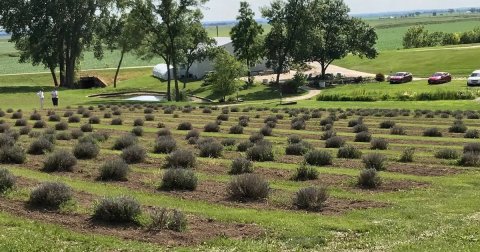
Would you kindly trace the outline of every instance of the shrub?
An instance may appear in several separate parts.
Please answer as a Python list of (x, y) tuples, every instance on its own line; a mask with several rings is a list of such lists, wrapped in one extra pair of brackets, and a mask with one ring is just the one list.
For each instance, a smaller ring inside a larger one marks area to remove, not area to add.
[(44, 137), (40, 137), (40, 138), (30, 144), (29, 148), (27, 152), (28, 154), (35, 155), (42, 155), (48, 152), (49, 152), (53, 151), (54, 147), (54, 144)]
[(377, 188), (381, 185), (382, 181), (376, 169), (366, 169), (362, 171), (361, 171), (357, 181), (357, 185), (361, 188), (368, 189), (372, 189)]
[(219, 132), (220, 130), (220, 126), (215, 122), (210, 122), (212, 123), (207, 123), (204, 127), (204, 132)]
[(171, 136), (171, 133), (169, 129), (163, 128), (164, 129), (160, 129), (157, 133), (157, 136)]
[(68, 123), (62, 121), (62, 122), (57, 123), (55, 126), (55, 130), (62, 131), (67, 130), (69, 126)]
[(111, 198), (105, 198), (96, 203), (94, 207), (93, 219), (99, 221), (114, 223), (131, 223), (136, 222), (136, 218), (141, 214), (141, 210), (140, 205), (137, 200), (130, 197), (124, 196), (119, 197)]
[(136, 136), (138, 137), (143, 136), (144, 131), (142, 127), (141, 126), (137, 126), (133, 128), (132, 127), (131, 133)]
[(12, 146), (6, 146), (0, 147), (0, 163), (9, 164), (22, 164), (26, 161), (26, 156), (25, 151), (19, 146), (16, 145)]
[(292, 180), (297, 181), (302, 181), (315, 180), (318, 178), (319, 174), (316, 168), (314, 167), (304, 165), (300, 165), (296, 170), (296, 171), (292, 177)]
[(121, 125), (123, 124), (123, 120), (120, 118), (114, 118), (113, 120), (112, 118), (111, 125)]
[(272, 136), (272, 128), (268, 127), (269, 126), (265, 126), (260, 129), (260, 134), (262, 134), (264, 136)]
[(221, 142), (222, 145), (225, 146), (234, 146), (236, 145), (236, 141), (235, 139), (227, 138), (228, 139), (223, 139)]
[(435, 153), (435, 157), (439, 159), (444, 159), (451, 160), (456, 159), (459, 157), (459, 153), (455, 150), (451, 149), (441, 149)]
[(464, 153), (460, 160), (459, 159), (458, 164), (462, 166), (473, 167), (479, 167), (480, 165), (480, 153), (472, 152), (467, 152), (465, 153)]
[(229, 115), (227, 114), (221, 114), (217, 116), (217, 120), (224, 121), (228, 121), (229, 117)]
[(403, 152), (399, 159), (400, 162), (402, 162), (406, 163), (413, 162), (415, 152), (415, 148), (406, 148)]
[(367, 155), (363, 157), (363, 163), (365, 164), (365, 168), (368, 169), (374, 169), (378, 171), (382, 171), (386, 169), (386, 158), (384, 155), (377, 153), (370, 153), (372, 154), (367, 154)]
[(370, 142), (372, 138), (370, 133), (363, 131), (365, 132), (360, 132), (356, 134), (355, 138), (355, 142)]
[(380, 73), (378, 73), (377, 75), (376, 73), (375, 80), (378, 82), (384, 82), (386, 79), (384, 74)]
[(155, 117), (155, 116), (151, 114), (147, 114), (146, 116), (145, 114), (145, 121), (154, 121)]
[(146, 152), (144, 148), (140, 146), (135, 144), (123, 149), (122, 152), (121, 157), (129, 164), (134, 164), (143, 162), (146, 158)]
[(48, 120), (51, 122), (59, 122), (61, 120), (60, 116), (59, 116), (55, 114), (51, 115), (50, 115)]
[(252, 143), (255, 143), (263, 140), (264, 139), (264, 135), (260, 133), (254, 133), (249, 137), (249, 141)]
[(336, 136), (336, 132), (331, 130), (327, 130), (329, 131), (325, 131), (323, 134), (322, 133), (321, 140), (327, 140), (331, 138)]
[(325, 144), (326, 148), (339, 148), (345, 145), (345, 140), (340, 137), (336, 136), (335, 136), (326, 140)]
[(480, 154), (480, 143), (469, 143), (464, 146), (463, 151), (465, 153), (469, 152), (473, 153), (477, 153)]
[(89, 111), (85, 111), (82, 115), (83, 118), (89, 118), (91, 116), (91, 112)]
[(248, 127), (249, 125), (249, 121), (245, 119), (241, 119), (243, 120), (240, 120), (238, 125), (242, 126), (243, 127)]
[(302, 142), (302, 138), (300, 136), (296, 135), (290, 135), (287, 140), (288, 143), (291, 144), (296, 144)]
[(387, 140), (383, 139), (373, 139), (371, 142), (371, 149), (374, 150), (387, 150), (388, 148), (388, 144), (389, 144)]
[(338, 150), (337, 156), (338, 158), (349, 159), (357, 159), (361, 158), (362, 154), (362, 153), (360, 150), (353, 146), (349, 145), (342, 147)]
[(84, 131), (83, 133), (82, 131), (78, 129), (75, 129), (71, 131), (71, 134), (73, 139), (77, 139), (83, 136), (84, 135)]
[(100, 124), (100, 120), (101, 121), (99, 117), (95, 116), (89, 118), (89, 123), (92, 124)]
[(177, 130), (192, 130), (192, 124), (189, 122), (183, 122), (179, 124), (177, 128)]
[(193, 191), (196, 189), (198, 182), (198, 178), (192, 170), (179, 168), (177, 169), (171, 168), (167, 169), (162, 178), (161, 187), (158, 189), (167, 191), (176, 190), (184, 190)]
[(476, 139), (480, 138), (480, 131), (479, 131), (475, 129), (473, 130), (468, 130), (465, 134), (464, 138)]
[(112, 118), (112, 114), (107, 112), (107, 113), (104, 114), (104, 117), (105, 119)]
[(74, 156), (79, 159), (83, 159), (83, 160), (96, 158), (98, 155), (100, 151), (100, 149), (98, 145), (94, 143), (88, 142), (80, 142), (74, 147), (73, 152)]
[(84, 132), (93, 132), (93, 126), (91, 124), (88, 123), (83, 125), (80, 127), (80, 129), (83, 133)]
[(387, 120), (389, 121), (384, 121), (380, 123), (380, 128), (383, 129), (390, 129), (394, 127), (396, 123), (393, 121)]
[(71, 200), (73, 196), (73, 192), (71, 188), (63, 183), (52, 182), (44, 183), (37, 187), (31, 192), (29, 200), (29, 204), (33, 206), (39, 207), (58, 208), (63, 204)]
[(175, 139), (170, 136), (159, 136), (155, 142), (153, 152), (158, 154), (161, 153), (165, 154), (170, 153), (176, 149), (177, 147)]
[(33, 128), (46, 128), (47, 126), (46, 122), (45, 122), (41, 120), (37, 121), (36, 121), (33, 126)]
[(270, 189), (268, 182), (263, 179), (263, 178), (256, 174), (244, 174), (233, 177), (227, 188), (227, 192), (230, 198), (236, 200), (244, 201), (249, 200), (256, 200), (263, 199), (267, 198), (269, 193)]
[(296, 118), (292, 120), (291, 125), (291, 129), (298, 130), (305, 130), (306, 126), (306, 124), (305, 120), (298, 118)]
[(241, 152), (245, 152), (250, 148), (254, 146), (254, 143), (253, 143), (249, 141), (243, 141), (242, 143), (241, 141), (237, 147), (237, 151)]
[(149, 214), (150, 219), (150, 223), (148, 225), (148, 230), (159, 231), (165, 229), (167, 229), (178, 232), (182, 232), (186, 230), (187, 226), (187, 222), (185, 214), (178, 210), (169, 211), (164, 208), (159, 209), (155, 208)]
[(127, 163), (122, 159), (117, 158), (117, 159), (106, 161), (100, 168), (100, 172), (99, 179), (103, 181), (113, 180), (114, 181), (123, 181), (127, 180), (127, 176), (129, 171), (129, 167)]
[(58, 150), (48, 156), (44, 162), (43, 166), (43, 170), (47, 172), (62, 171), (73, 171), (73, 167), (77, 164), (77, 160), (73, 154), (65, 150)]
[(353, 132), (355, 133), (364, 132), (368, 132), (368, 130), (369, 130), (367, 125), (363, 124), (359, 124), (353, 127)]
[(80, 117), (76, 116), (70, 116), (68, 119), (68, 123), (79, 123), (81, 121)]
[(7, 146), (13, 146), (15, 143), (16, 142), (14, 138), (11, 136), (7, 134), (0, 134), (0, 147)]
[(122, 150), (137, 143), (137, 138), (134, 136), (130, 134), (125, 134), (127, 135), (123, 135), (117, 139), (116, 140), (113, 146), (113, 149), (116, 150)]
[(31, 114), (30, 116), (30, 120), (32, 120), (36, 121), (41, 120), (41, 116), (40, 114), (35, 112), (36, 113)]
[(402, 129), (404, 128), (399, 126), (395, 126), (391, 128), (390, 133), (392, 135), (406, 135), (406, 133), (404, 129)]
[(13, 188), (15, 186), (16, 180), (15, 176), (12, 175), (10, 171), (4, 168), (1, 168), (0, 171), (0, 194), (2, 194)]
[(467, 131), (467, 127), (464, 125), (463, 121), (459, 120), (456, 120), (453, 125), (449, 128), (449, 132), (454, 133), (465, 133)]
[(188, 132), (185, 138), (187, 140), (191, 138), (196, 138), (198, 139), (200, 135), (200, 132), (197, 130), (192, 130)]
[(215, 141), (204, 141), (200, 143), (198, 145), (200, 152), (199, 154), (200, 156), (201, 157), (217, 158), (221, 157), (223, 149), (223, 146), (219, 143)]
[(14, 125), (17, 127), (24, 126), (25, 126), (29, 123), (26, 122), (28, 121), (24, 119), (20, 119), (16, 120), (16, 121)]
[(319, 188), (315, 187), (304, 188), (299, 190), (295, 195), (294, 200), (293, 198), (293, 203), (298, 209), (302, 209), (310, 211), (320, 211), (323, 207), (325, 203), (328, 198), (328, 194), (327, 189), (323, 187)]
[(247, 150), (246, 153), (247, 158), (253, 161), (264, 162), (269, 161), (273, 161), (274, 159), (274, 155), (272, 145), (267, 143), (264, 143), (260, 144), (256, 144), (252, 147)]
[(243, 127), (239, 125), (235, 125), (231, 127), (229, 131), (230, 134), (243, 134)]
[(426, 129), (423, 133), (423, 136), (430, 137), (442, 137), (442, 133), (440, 132), (438, 128), (428, 128), (430, 129)]
[(348, 123), (348, 127), (354, 127), (358, 125), (363, 124), (363, 117), (361, 117), (359, 118), (354, 120), (350, 120)]
[(144, 114), (152, 114), (154, 111), (154, 109), (152, 108), (145, 108), (144, 110)]
[(332, 159), (333, 159), (330, 153), (326, 151), (318, 150), (312, 150), (305, 155), (304, 159), (306, 164), (317, 166), (331, 165), (332, 163)]
[(230, 168), (229, 174), (233, 175), (237, 175), (247, 173), (253, 173), (254, 169), (253, 164), (253, 162), (245, 158), (241, 157), (242, 158), (237, 158), (233, 160), (231, 165)]
[(30, 133), (32, 128), (30, 126), (26, 126), (19, 129), (19, 134), (22, 135), (28, 135)]
[(14, 112), (11, 117), (11, 119), (21, 119), (23, 116), (24, 115), (20, 112)]
[(301, 142), (299, 143), (289, 144), (286, 148), (286, 152), (285, 150), (286, 155), (292, 155), (301, 156), (305, 154), (313, 148), (309, 143), (305, 142)]
[(71, 133), (67, 132), (61, 132), (56, 135), (56, 139), (59, 140), (68, 141), (72, 139)]
[(191, 168), (195, 167), (196, 163), (196, 158), (193, 152), (189, 150), (185, 149), (180, 149), (173, 152), (168, 156), (166, 158), (166, 162), (165, 167), (168, 168)]

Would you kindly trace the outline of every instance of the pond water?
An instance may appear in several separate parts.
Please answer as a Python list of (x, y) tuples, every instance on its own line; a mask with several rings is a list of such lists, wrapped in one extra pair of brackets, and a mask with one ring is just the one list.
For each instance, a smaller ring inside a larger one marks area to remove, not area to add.
[(164, 96), (152, 95), (139, 95), (141, 96), (137, 96), (129, 97), (123, 100), (130, 101), (134, 101), (151, 102), (158, 102), (166, 100)]

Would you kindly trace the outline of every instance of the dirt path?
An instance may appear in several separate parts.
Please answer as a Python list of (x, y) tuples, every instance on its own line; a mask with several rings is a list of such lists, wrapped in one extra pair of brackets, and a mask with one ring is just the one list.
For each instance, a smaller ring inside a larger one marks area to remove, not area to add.
[(293, 102), (297, 101), (306, 100), (310, 99), (320, 94), (321, 92), (321, 90), (309, 88), (310, 87), (301, 87), (301, 89), (306, 90), (308, 93), (301, 96), (291, 97), (285, 98), (284, 97), (283, 102)]

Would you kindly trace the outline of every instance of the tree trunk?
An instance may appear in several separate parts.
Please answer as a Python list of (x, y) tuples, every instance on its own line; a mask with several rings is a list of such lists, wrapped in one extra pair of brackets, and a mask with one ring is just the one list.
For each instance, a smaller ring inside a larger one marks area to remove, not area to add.
[(186, 89), (186, 85), (188, 81), (189, 76), (189, 72), (190, 66), (187, 66), (185, 76), (183, 85), (183, 89)]
[(121, 52), (121, 57), (118, 65), (117, 68), (114, 79), (114, 88), (118, 87), (117, 86), (117, 81), (120, 70), (123, 60), (125, 52), (125, 51), (123, 48)]
[(321, 68), (321, 76), (322, 80), (325, 80), (326, 75), (326, 71), (328, 66), (325, 65), (325, 62), (320, 61), (322, 62), (320, 62)]
[(171, 96), (171, 80), (170, 67), (170, 63), (167, 63), (167, 99), (168, 101), (172, 101)]
[(181, 101), (179, 99), (179, 91), (177, 69), (176, 61), (174, 58), (172, 61), (173, 67), (173, 71), (175, 87), (175, 101), (177, 102)]
[(50, 71), (54, 82), (55, 87), (58, 87), (59, 84), (56, 76), (55, 69), (54, 67), (50, 67)]

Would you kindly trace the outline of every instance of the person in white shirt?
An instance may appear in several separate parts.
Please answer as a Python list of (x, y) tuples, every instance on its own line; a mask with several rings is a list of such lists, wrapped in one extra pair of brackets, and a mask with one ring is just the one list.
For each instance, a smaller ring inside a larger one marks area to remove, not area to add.
[(39, 108), (43, 109), (44, 101), (44, 93), (42, 88), (38, 93), (37, 91), (37, 96), (39, 97), (40, 101), (40, 105), (41, 107)]
[(54, 107), (58, 107), (58, 101), (59, 97), (57, 88), (55, 88), (55, 90), (51, 92), (53, 105)]

